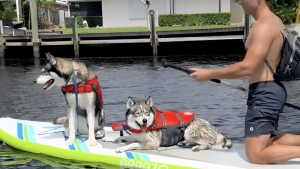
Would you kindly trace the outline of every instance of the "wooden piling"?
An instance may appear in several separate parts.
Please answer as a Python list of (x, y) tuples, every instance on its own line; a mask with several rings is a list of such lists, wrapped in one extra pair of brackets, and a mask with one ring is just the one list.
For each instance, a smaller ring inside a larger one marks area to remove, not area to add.
[(244, 41), (245, 43), (249, 35), (250, 26), (249, 15), (245, 15), (244, 28)]
[(150, 23), (151, 33), (150, 37), (151, 45), (153, 49), (153, 62), (156, 63), (157, 61), (157, 55), (158, 51), (157, 49), (158, 43), (156, 31), (155, 22), (155, 12), (152, 10), (149, 11), (150, 15)]
[(79, 39), (77, 31), (77, 19), (75, 14), (73, 14), (72, 17), (72, 24), (73, 38), (72, 37), (73, 41), (74, 49), (75, 58), (78, 59), (79, 57)]
[(35, 58), (39, 58), (40, 57), (39, 46), (38, 28), (37, 13), (37, 8), (36, 1), (34, 0), (30, 0), (30, 11), (31, 17), (32, 31), (32, 35), (33, 49), (33, 53)]

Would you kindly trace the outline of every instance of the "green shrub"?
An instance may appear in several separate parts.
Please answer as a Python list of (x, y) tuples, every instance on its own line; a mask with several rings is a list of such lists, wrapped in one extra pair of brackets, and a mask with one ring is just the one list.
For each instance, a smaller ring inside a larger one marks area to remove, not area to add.
[[(77, 17), (77, 24), (79, 28), (83, 28), (83, 22), (85, 19), (88, 23), (88, 26), (91, 27), (96, 27), (97, 25), (101, 27), (103, 25), (102, 22), (102, 17)], [(72, 28), (71, 17), (66, 17), (65, 20), (65, 24), (66, 28)]]
[(231, 13), (206, 13), (202, 14), (183, 14), (163, 15), (159, 15), (158, 19), (159, 23), (159, 26), (163, 27), (166, 26), (192, 26), (211, 25), (230, 25), (231, 21)]
[(297, 15), (297, 7), (299, 6), (284, 4), (285, 5), (280, 5), (275, 2), (272, 2), (270, 5), (270, 9), (275, 15), (279, 17), (284, 24), (290, 24), (295, 23), (295, 22)]

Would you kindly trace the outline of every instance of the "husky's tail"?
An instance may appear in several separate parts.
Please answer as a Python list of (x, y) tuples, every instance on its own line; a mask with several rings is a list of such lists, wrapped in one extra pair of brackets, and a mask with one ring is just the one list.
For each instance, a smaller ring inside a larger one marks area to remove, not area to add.
[(221, 144), (224, 149), (225, 147), (229, 149), (233, 146), (233, 141), (232, 143), (231, 139), (229, 139), (225, 136), (221, 134), (218, 134), (217, 139), (216, 145), (217, 144)]
[(68, 119), (67, 117), (60, 117), (58, 118), (57, 118), (53, 120), (53, 124), (58, 125), (63, 125), (67, 123)]

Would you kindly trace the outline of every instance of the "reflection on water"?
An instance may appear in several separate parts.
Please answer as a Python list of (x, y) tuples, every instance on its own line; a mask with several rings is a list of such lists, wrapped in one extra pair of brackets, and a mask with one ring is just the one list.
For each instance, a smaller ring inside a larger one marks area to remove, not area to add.
[[(191, 111), (195, 113), (197, 117), (207, 120), (221, 132), (236, 143), (240, 143), (244, 141), (244, 120), (246, 109), (246, 100), (245, 93), (225, 85), (210, 82), (200, 83), (189, 77), (186, 74), (170, 68), (165, 68), (161, 66), (152, 67), (149, 61), (151, 58), (108, 58), (104, 59), (96, 58), (82, 58), (81, 61), (86, 62), (98, 77), (103, 91), (104, 105), (106, 116), (106, 121), (108, 125), (125, 121), (126, 104), (128, 95), (137, 100), (146, 99), (151, 96), (156, 107), (163, 110), (178, 110)], [(41, 68), (46, 59), (5, 59), (1, 59), (0, 70), (0, 117), (8, 117), (28, 120), (45, 121), (51, 122), (53, 118), (66, 115), (67, 109), (64, 97), (59, 88), (53, 88), (49, 91), (43, 92), (43, 86), (33, 83), (34, 79), (41, 73)], [(11, 164), (5, 162), (12, 162), (18, 160), (23, 160), (27, 164), (20, 164), (17, 168), (36, 167), (65, 167), (70, 165), (65, 160), (57, 159), (51, 157), (47, 157), (48, 161), (43, 161), (38, 155), (23, 152), (12, 149), (7, 146), (0, 147), (1, 152), (6, 151), (6, 155), (10, 153), (11, 157), (3, 156), (5, 153), (0, 153), (0, 164)], [(202, 56), (192, 57), (183, 56), (181, 57), (170, 57), (166, 59), (173, 63), (183, 66), (211, 69), (223, 68), (236, 62), (237, 61), (216, 61), (214, 56), (205, 56), (212, 59), (204, 61)], [(279, 129), (294, 134), (299, 134), (300, 112), (286, 107), (280, 117)], [(288, 102), (296, 105), (300, 102), (299, 91), (299, 82), (284, 83), (288, 91)], [(236, 79), (234, 80), (224, 80), (224, 82), (247, 88), (247, 83), (246, 79)], [(80, 167), (87, 164), (75, 163)], [(103, 164), (98, 166), (106, 168)], [(29, 162), (24, 160), (33, 159)]]

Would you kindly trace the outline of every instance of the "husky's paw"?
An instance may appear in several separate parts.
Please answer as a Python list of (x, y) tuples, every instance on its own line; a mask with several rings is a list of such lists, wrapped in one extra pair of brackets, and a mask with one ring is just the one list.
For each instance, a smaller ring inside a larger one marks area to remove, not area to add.
[(96, 132), (95, 135), (96, 139), (100, 139), (104, 137), (105, 137), (105, 131), (104, 130), (100, 130)]
[(97, 140), (96, 142), (95, 138), (90, 138), (89, 141), (89, 145), (92, 146), (96, 146), (97, 144)]
[(101, 140), (104, 142), (115, 142), (115, 138), (111, 137), (105, 137)]
[(177, 145), (181, 147), (182, 146), (186, 145), (186, 142), (184, 141), (182, 141), (177, 144)]
[(116, 149), (115, 152), (117, 153), (121, 153), (126, 151), (126, 148), (124, 147), (120, 147)]
[(75, 138), (69, 138), (66, 142), (67, 146), (73, 145), (75, 141)]
[(201, 150), (200, 146), (194, 146), (192, 149), (193, 152), (197, 152)]
[(194, 152), (196, 152), (202, 150), (208, 150), (212, 148), (212, 145), (208, 144), (209, 145), (198, 145), (193, 147), (192, 150)]

